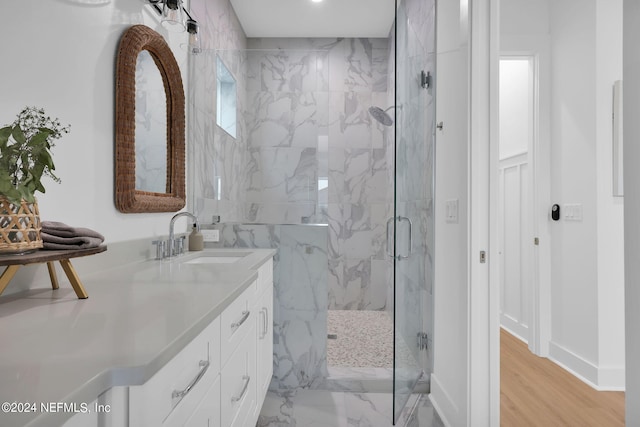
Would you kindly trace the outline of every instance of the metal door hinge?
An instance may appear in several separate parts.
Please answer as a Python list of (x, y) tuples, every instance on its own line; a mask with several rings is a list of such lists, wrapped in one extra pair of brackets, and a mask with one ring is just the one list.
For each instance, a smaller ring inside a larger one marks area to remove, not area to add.
[(428, 334), (424, 332), (418, 332), (417, 335), (417, 339), (418, 349), (421, 350), (427, 350), (428, 348)]
[(430, 88), (432, 79), (431, 76), (430, 72), (425, 72), (423, 69), (421, 72), (421, 87), (426, 89)]
[(486, 252), (484, 251), (480, 251), (480, 263), (486, 263)]
[(539, 244), (539, 239), (540, 238), (536, 237), (534, 239), (534, 245), (538, 246)]

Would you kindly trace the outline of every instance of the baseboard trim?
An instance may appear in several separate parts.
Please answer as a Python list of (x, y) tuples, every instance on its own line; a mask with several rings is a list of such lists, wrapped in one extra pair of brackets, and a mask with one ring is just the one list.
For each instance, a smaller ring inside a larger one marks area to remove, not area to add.
[(529, 330), (528, 328), (524, 326), (515, 319), (508, 315), (503, 313), (501, 316), (501, 327), (508, 331), (508, 332), (516, 337), (522, 341), (528, 344)]
[(591, 387), (599, 391), (625, 391), (625, 368), (620, 366), (614, 367), (599, 367), (552, 341), (549, 344), (549, 359)]
[(449, 420), (455, 420), (459, 418), (458, 414), (459, 410), (445, 389), (438, 380), (436, 374), (431, 374), (430, 378), (431, 384), (431, 393), (429, 394), (429, 398), (432, 404), (442, 421), (445, 427), (450, 427), (454, 425)]

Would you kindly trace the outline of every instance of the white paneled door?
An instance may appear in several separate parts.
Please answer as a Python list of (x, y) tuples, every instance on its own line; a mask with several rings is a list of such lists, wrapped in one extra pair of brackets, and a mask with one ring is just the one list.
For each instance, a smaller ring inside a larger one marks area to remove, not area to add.
[(525, 341), (529, 341), (529, 325), (531, 317), (531, 304), (532, 274), (530, 265), (531, 255), (531, 243), (527, 237), (530, 235), (530, 210), (528, 192), (529, 187), (527, 153), (500, 162), (499, 176), (500, 180), (500, 205), (501, 281), (501, 325)]

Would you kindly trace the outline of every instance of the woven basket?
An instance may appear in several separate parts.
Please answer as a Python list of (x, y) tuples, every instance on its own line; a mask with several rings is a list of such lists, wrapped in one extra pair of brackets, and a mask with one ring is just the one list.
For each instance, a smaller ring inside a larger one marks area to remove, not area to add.
[(40, 236), (41, 226), (37, 202), (29, 203), (23, 199), (19, 205), (9, 202), (5, 197), (0, 195), (0, 254), (17, 253), (26, 252), (44, 247)]

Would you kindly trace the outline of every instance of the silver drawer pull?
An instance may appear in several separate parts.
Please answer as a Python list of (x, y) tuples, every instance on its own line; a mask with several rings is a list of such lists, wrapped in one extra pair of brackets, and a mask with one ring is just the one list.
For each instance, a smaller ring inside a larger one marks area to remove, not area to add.
[(197, 375), (189, 384), (185, 389), (180, 391), (176, 390), (172, 391), (172, 399), (178, 398), (182, 398), (188, 394), (191, 390), (200, 380), (204, 375), (210, 366), (210, 362), (207, 360), (202, 360), (199, 362), (200, 370)]
[(266, 337), (269, 331), (269, 311), (268, 307), (264, 307), (265, 317), (264, 334), (263, 338)]
[(260, 313), (262, 321), (262, 332), (261, 330), (259, 339), (261, 340), (265, 337), (267, 332), (266, 329), (267, 322), (266, 317), (266, 313), (265, 308), (264, 308), (260, 310)]
[(250, 380), (250, 376), (246, 375), (243, 378), (244, 384), (241, 392), (239, 396), (235, 397), (235, 396), (231, 398), (231, 402), (234, 403), (239, 401), (243, 398), (247, 391)]
[(246, 321), (250, 314), (250, 311), (243, 311), (242, 316), (239, 320), (231, 324), (231, 329), (234, 330), (238, 328)]

